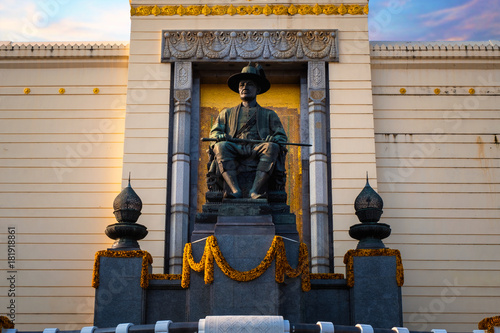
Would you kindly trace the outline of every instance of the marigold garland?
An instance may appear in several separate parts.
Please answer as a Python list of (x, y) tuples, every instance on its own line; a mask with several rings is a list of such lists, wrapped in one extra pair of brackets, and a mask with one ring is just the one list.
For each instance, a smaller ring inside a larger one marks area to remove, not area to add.
[(149, 280), (181, 280), (182, 275), (180, 274), (149, 274), (148, 277)]
[(401, 287), (404, 283), (404, 271), (400, 251), (395, 249), (383, 249), (366, 249), (350, 250), (345, 254), (343, 263), (346, 264), (346, 271), (347, 285), (353, 288), (354, 284), (353, 261), (355, 256), (359, 257), (382, 256), (396, 256), (396, 277), (397, 285)]
[(342, 4), (338, 5), (329, 4), (323, 5), (316, 4), (313, 6), (306, 4), (294, 6), (294, 5), (279, 4), (273, 5), (266, 4), (265, 6), (257, 5), (252, 6), (248, 5), (239, 5), (235, 7), (233, 4), (229, 5), (216, 5), (210, 6), (206, 5), (193, 5), (186, 7), (182, 5), (168, 5), (161, 7), (144, 5), (135, 7), (131, 6), (130, 12), (131, 16), (148, 16), (152, 15), (157, 16), (171, 16), (176, 15), (183, 16), (214, 15), (212, 16), (228, 15), (232, 16), (236, 14), (241, 15), (264, 15), (268, 16), (272, 14), (277, 15), (286, 15), (293, 16), (297, 14), (304, 15), (344, 15), (348, 14), (353, 15), (369, 15), (369, 5), (362, 6), (357, 4), (347, 5)]
[(94, 267), (93, 272), (92, 287), (97, 288), (99, 285), (99, 279), (100, 257), (125, 258), (142, 257), (142, 266), (140, 284), (142, 288), (147, 288), (149, 284), (149, 266), (152, 264), (153, 260), (151, 256), (147, 251), (138, 250), (128, 251), (124, 251), (104, 250), (102, 251), (98, 251), (95, 255)]
[(207, 285), (213, 282), (214, 266), (214, 260), (224, 274), (235, 281), (246, 282), (253, 280), (261, 276), (271, 265), (273, 260), (276, 259), (275, 280), (279, 283), (283, 283), (285, 274), (293, 279), (301, 274), (301, 283), (303, 291), (310, 291), (309, 267), (307, 246), (301, 242), (299, 250), (299, 266), (294, 270), (287, 261), (285, 246), (283, 240), (280, 236), (275, 236), (271, 245), (267, 252), (265, 257), (259, 265), (253, 269), (243, 272), (233, 269), (225, 259), (214, 236), (209, 236), (206, 241), (202, 258), (199, 262), (195, 262), (193, 256), (191, 243), (186, 244), (184, 250), (181, 286), (188, 289), (190, 282), (190, 269), (199, 272), (204, 272), (204, 280)]
[(494, 333), (494, 328), (496, 327), (500, 327), (500, 316), (494, 316), (496, 317), (491, 317), (485, 318), (478, 323), (478, 329), (485, 330), (489, 331), (487, 332), (490, 333)]
[(16, 326), (14, 324), (8, 317), (4, 316), (0, 316), (0, 327), (1, 327), (0, 331), (3, 329), (12, 329)]
[(310, 274), (310, 279), (313, 280), (329, 280), (344, 279), (344, 274), (338, 273), (313, 273), (315, 274)]

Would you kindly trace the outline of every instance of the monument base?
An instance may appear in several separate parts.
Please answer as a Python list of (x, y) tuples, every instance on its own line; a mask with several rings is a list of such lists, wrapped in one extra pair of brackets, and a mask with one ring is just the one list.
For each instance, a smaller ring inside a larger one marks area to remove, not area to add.
[(270, 215), (275, 228), (275, 234), (298, 241), (299, 237), (296, 226), (296, 215), (290, 212), (290, 206), (282, 202), (276, 202), (266, 199), (247, 199), (224, 199), (220, 202), (208, 202), (202, 206), (202, 212), (197, 214), (193, 232), (191, 237), (191, 241), (196, 241), (212, 235), (214, 235), (215, 227), (219, 217), (236, 217), (249, 216), (256, 217)]
[[(282, 285), (277, 283), (275, 279), (275, 260), (268, 269), (260, 276), (253, 280), (245, 282), (236, 281), (230, 278), (215, 264), (214, 271), (214, 281), (210, 284), (205, 284), (203, 273), (191, 272), (191, 283), (188, 292), (188, 321), (195, 321), (211, 315), (289, 315), (298, 320), (300, 316), (300, 279), (291, 279)], [(271, 246), (275, 235), (275, 229), (271, 215), (261, 215), (259, 216), (220, 216), (214, 228), (214, 234), (221, 252), (227, 262), (232, 268), (241, 272), (247, 272), (257, 267), (262, 262)], [(288, 260), (293, 267), (297, 267), (298, 261), (299, 243), (285, 239)], [(193, 254), (195, 261), (200, 259), (204, 251), (205, 241), (201, 240), (192, 244)], [(296, 301), (290, 303), (292, 299)]]

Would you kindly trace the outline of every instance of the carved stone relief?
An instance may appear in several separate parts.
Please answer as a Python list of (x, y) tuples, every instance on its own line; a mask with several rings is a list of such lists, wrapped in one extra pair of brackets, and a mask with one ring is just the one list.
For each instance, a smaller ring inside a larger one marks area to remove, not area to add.
[(252, 31), (163, 31), (163, 43), (162, 62), (191, 61), (219, 61), (223, 59), (230, 60), (247, 60), (284, 61), (309, 61), (313, 60), (332, 61), (338, 61), (337, 30), (309, 30), (305, 31), (293, 30), (256, 30)]

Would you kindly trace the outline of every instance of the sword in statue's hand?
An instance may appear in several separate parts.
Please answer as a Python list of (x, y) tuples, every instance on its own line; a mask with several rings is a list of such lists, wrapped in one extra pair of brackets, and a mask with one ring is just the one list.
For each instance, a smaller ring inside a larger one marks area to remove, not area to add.
[[(232, 142), (240, 144), (258, 144), (267, 142), (268, 141), (260, 140), (245, 139), (235, 138), (229, 138), (225, 140), (231, 142)], [(305, 147), (310, 147), (313, 145), (309, 144), (302, 143), (282, 142), (274, 142), (280, 145), (298, 146)], [(220, 141), (214, 138), (202, 138), (201, 141), (204, 142), (217, 142)]]

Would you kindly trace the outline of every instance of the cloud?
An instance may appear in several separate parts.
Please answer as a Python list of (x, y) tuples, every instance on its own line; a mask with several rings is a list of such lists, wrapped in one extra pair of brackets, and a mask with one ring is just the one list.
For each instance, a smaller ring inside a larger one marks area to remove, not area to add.
[(497, 39), (500, 34), (500, 25), (499, 20), (500, 14), (498, 10), (499, 4), (498, 0), (471, 0), (461, 5), (444, 9), (431, 13), (420, 15), (420, 18), (424, 19), (420, 24), (428, 31), (422, 35), (424, 39), (431, 40), (431, 35), (435, 35), (436, 30), (440, 32), (440, 36), (439, 40), (450, 41), (467, 41)]
[(470, 0), (462, 5), (457, 6), (440, 10), (434, 12), (421, 15), (419, 16), (423, 19), (422, 24), (427, 27), (434, 27), (455, 22), (462, 20), (468, 16), (475, 8), (477, 4), (479, 4), (480, 0)]
[(128, 40), (130, 31), (130, 17), (128, 3), (123, 1), (109, 0), (105, 2), (88, 0), (82, 8), (82, 2), (77, 2), (62, 0), (48, 0), (36, 3), (31, 0), (18, 1), (14, 0), (1, 0), (0, 11), (0, 40), (10, 40), (15, 42), (34, 41), (92, 41), (115, 40)]

